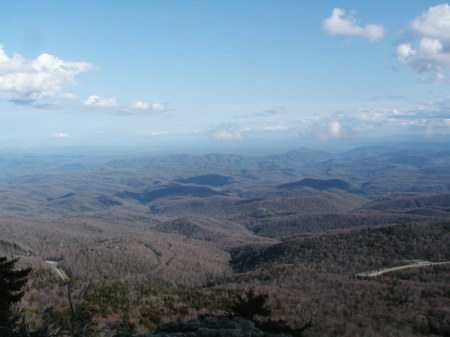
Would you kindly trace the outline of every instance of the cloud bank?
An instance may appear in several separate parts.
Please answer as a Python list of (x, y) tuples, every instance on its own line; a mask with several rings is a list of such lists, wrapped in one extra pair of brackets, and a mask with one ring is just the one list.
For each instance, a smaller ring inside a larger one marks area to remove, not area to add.
[(159, 103), (148, 103), (144, 101), (134, 101), (128, 106), (120, 104), (116, 98), (104, 98), (97, 95), (90, 95), (87, 99), (82, 102), (83, 108), (106, 111), (117, 114), (141, 114), (151, 112), (161, 112), (169, 110), (167, 104)]
[(243, 140), (243, 136), (242, 136), (240, 131), (232, 128), (226, 127), (219, 127), (209, 132), (209, 135), (211, 139), (221, 141), (234, 141)]
[(428, 73), (432, 75), (422, 77), (422, 81), (443, 81), (448, 79), (448, 73), (450, 70), (450, 7), (447, 3), (428, 8), (428, 11), (417, 17), (410, 23), (410, 30), (414, 36), (420, 39), (417, 47), (413, 47), (412, 41), (406, 42), (397, 46), (397, 57), (399, 61), (410, 66), (416, 73)]
[(356, 20), (352, 14), (345, 16), (345, 10), (338, 8), (334, 8), (330, 17), (322, 21), (322, 29), (326, 32), (331, 35), (345, 35), (361, 37), (367, 39), (371, 42), (381, 40), (385, 36), (386, 32), (385, 28), (381, 25), (375, 24), (369, 24), (363, 27), (358, 25)]

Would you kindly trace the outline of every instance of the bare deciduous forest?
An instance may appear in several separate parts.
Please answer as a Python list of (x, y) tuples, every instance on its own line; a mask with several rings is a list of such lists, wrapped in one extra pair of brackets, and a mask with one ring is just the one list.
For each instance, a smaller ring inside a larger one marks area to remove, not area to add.
[[(450, 262), (450, 152), (442, 148), (379, 148), (358, 148), (338, 155), (302, 149), (278, 155), (255, 157), (219, 154), (199, 156), (186, 155), (115, 159), (107, 157), (69, 156), (3, 155), (0, 166), (0, 255), (19, 258), (20, 266), (32, 268), (21, 306), (32, 331), (40, 328), (48, 308), (60, 313), (68, 312), (66, 284), (70, 278), (75, 306), (92, 314), (95, 321), (103, 324), (122, 321), (133, 334), (148, 332), (165, 321), (190, 319), (207, 314), (225, 314), (230, 301), (241, 289), (251, 287), (267, 295), (273, 318), (285, 320), (294, 327), (300, 327), (311, 321), (312, 327), (303, 332), (306, 336), (448, 336), (450, 332), (450, 266), (445, 264), (397, 271), (367, 278), (355, 277), (360, 272), (404, 265), (417, 261)], [(55, 261), (66, 276), (62, 277), (48, 261)]]

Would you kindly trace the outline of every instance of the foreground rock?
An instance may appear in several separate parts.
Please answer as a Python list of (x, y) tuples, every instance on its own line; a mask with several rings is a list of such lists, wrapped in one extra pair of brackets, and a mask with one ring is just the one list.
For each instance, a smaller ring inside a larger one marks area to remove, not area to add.
[(178, 322), (171, 322), (158, 327), (153, 334), (147, 334), (136, 336), (137, 337), (293, 337), (289, 334), (278, 334), (265, 332), (258, 329), (253, 322), (239, 317), (227, 318), (212, 317), (210, 316), (201, 320), (197, 320)]

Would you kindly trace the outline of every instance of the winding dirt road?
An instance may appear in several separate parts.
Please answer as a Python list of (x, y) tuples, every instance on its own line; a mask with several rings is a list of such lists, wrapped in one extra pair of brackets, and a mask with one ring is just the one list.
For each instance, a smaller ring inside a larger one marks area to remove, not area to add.
[(59, 267), (59, 262), (55, 261), (47, 260), (45, 262), (51, 265), (60, 278), (65, 281), (68, 280), (66, 281), (70, 280), (66, 273), (60, 268)]

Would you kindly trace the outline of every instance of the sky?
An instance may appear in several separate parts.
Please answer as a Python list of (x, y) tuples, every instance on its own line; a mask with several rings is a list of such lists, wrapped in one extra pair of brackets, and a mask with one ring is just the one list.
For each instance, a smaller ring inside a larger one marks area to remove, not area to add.
[(0, 8), (0, 150), (79, 147), (92, 148), (137, 148), (155, 151), (162, 149), (185, 152), (195, 148), (199, 151), (285, 149), (300, 147), (327, 148), (347, 148), (390, 141), (415, 142), (447, 142), (450, 138), (450, 4), (440, 1), (388, 1), (208, 0), (147, 0), (49, 1), (1, 0)]

